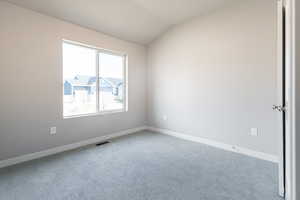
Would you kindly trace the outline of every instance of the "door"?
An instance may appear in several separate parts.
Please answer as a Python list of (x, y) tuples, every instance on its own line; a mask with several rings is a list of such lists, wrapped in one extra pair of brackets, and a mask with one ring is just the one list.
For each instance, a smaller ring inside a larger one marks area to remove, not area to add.
[(285, 11), (284, 4), (283, 0), (278, 0), (278, 19), (277, 46), (278, 53), (277, 58), (278, 58), (277, 67), (278, 72), (277, 83), (277, 89), (278, 93), (277, 100), (277, 105), (273, 105), (273, 109), (276, 113), (278, 121), (278, 126), (280, 135), (279, 140), (279, 165), (278, 169), (279, 175), (279, 195), (283, 197), (285, 196), (285, 144), (286, 122), (286, 83), (285, 50)]

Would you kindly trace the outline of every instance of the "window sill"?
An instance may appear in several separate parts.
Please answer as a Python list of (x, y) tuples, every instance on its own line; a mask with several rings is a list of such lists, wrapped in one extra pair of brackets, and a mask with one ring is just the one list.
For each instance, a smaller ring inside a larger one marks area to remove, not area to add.
[(98, 116), (105, 115), (114, 114), (126, 112), (128, 111), (124, 109), (120, 110), (113, 110), (100, 112), (87, 114), (74, 115), (68, 116), (63, 116), (63, 119), (69, 119), (76, 118), (87, 117)]

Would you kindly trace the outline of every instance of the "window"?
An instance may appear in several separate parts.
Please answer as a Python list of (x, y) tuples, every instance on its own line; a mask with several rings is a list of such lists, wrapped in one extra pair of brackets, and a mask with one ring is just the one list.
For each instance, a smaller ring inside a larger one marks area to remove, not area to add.
[(76, 44), (65, 40), (63, 43), (63, 100), (63, 113), (64, 117), (68, 117), (93, 114), (97, 114), (113, 112), (124, 111), (126, 104), (126, 56), (108, 51)]

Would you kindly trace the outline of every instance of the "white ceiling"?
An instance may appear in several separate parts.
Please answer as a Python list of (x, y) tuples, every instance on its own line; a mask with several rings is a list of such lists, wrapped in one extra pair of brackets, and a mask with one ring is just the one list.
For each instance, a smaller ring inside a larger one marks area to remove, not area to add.
[(44, 14), (48, 15), (67, 21), (110, 35), (126, 40), (142, 44), (148, 44), (153, 40), (172, 26), (183, 22), (198, 15), (203, 15), (217, 9), (227, 3), (231, 2), (233, 0), (5, 0), (17, 5), (37, 11)]

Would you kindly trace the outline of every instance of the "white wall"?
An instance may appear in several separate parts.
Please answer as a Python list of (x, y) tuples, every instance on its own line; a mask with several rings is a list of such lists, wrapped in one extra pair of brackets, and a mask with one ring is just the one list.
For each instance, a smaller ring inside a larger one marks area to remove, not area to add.
[[(46, 149), (104, 135), (121, 130), (142, 126), (146, 123), (146, 90), (146, 47), (123, 41), (68, 23), (49, 17), (0, 1), (0, 108), (0, 160)], [(127, 53), (129, 60), (129, 111), (124, 113), (69, 119), (62, 119), (63, 112), (62, 105), (62, 42), (63, 38), (104, 48)], [(57, 126), (57, 136), (49, 136), (50, 126)]]
[(295, 93), (296, 91), (295, 100), (295, 105), (296, 113), (295, 111), (296, 121), (295, 127), (296, 135), (296, 142), (295, 140), (296, 148), (296, 195), (295, 199), (299, 199), (300, 197), (300, 67), (300, 16), (300, 2), (297, 0), (295, 0), (295, 22), (296, 29), (295, 30), (295, 51), (296, 49), (295, 56), (296, 57), (295, 64), (295, 86), (296, 84)]
[[(200, 17), (181, 25), (175, 27), (151, 44), (149, 48), (148, 103), (148, 125), (163, 128), (239, 146), (275, 155), (278, 153), (278, 130), (276, 126), (276, 114), (271, 110), (272, 104), (276, 104), (276, 22), (276, 0), (247, 0), (230, 6), (204, 17)], [(259, 131), (259, 137), (250, 137), (249, 133), (251, 127), (257, 127)], [(164, 115), (168, 117), (167, 121), (162, 120)]]
[[(148, 50), (148, 60), (149, 66), (147, 72), (147, 52), (144, 46), (127, 42), (96, 32), (0, 1), (0, 92), (1, 96), (0, 111), (0, 160), (9, 158), (108, 134), (121, 130), (142, 126), (148, 122), (149, 125), (173, 130), (276, 155), (278, 142), (278, 133), (275, 125), (276, 116), (270, 108), (276, 101), (276, 2), (272, 0), (247, 0), (235, 5), (229, 5), (223, 9), (204, 17), (200, 17), (172, 29), (152, 43)], [(129, 111), (125, 113), (62, 120), (62, 51), (61, 42), (63, 38), (104, 48), (129, 53)], [(259, 127), (259, 137), (252, 137), (248, 135), (251, 127)], [(50, 126), (57, 126), (57, 136), (49, 136)], [(148, 74), (148, 91), (146, 95), (146, 71)], [(168, 121), (163, 121), (163, 115), (167, 115)], [(147, 103), (148, 115), (146, 120), (146, 107)]]

